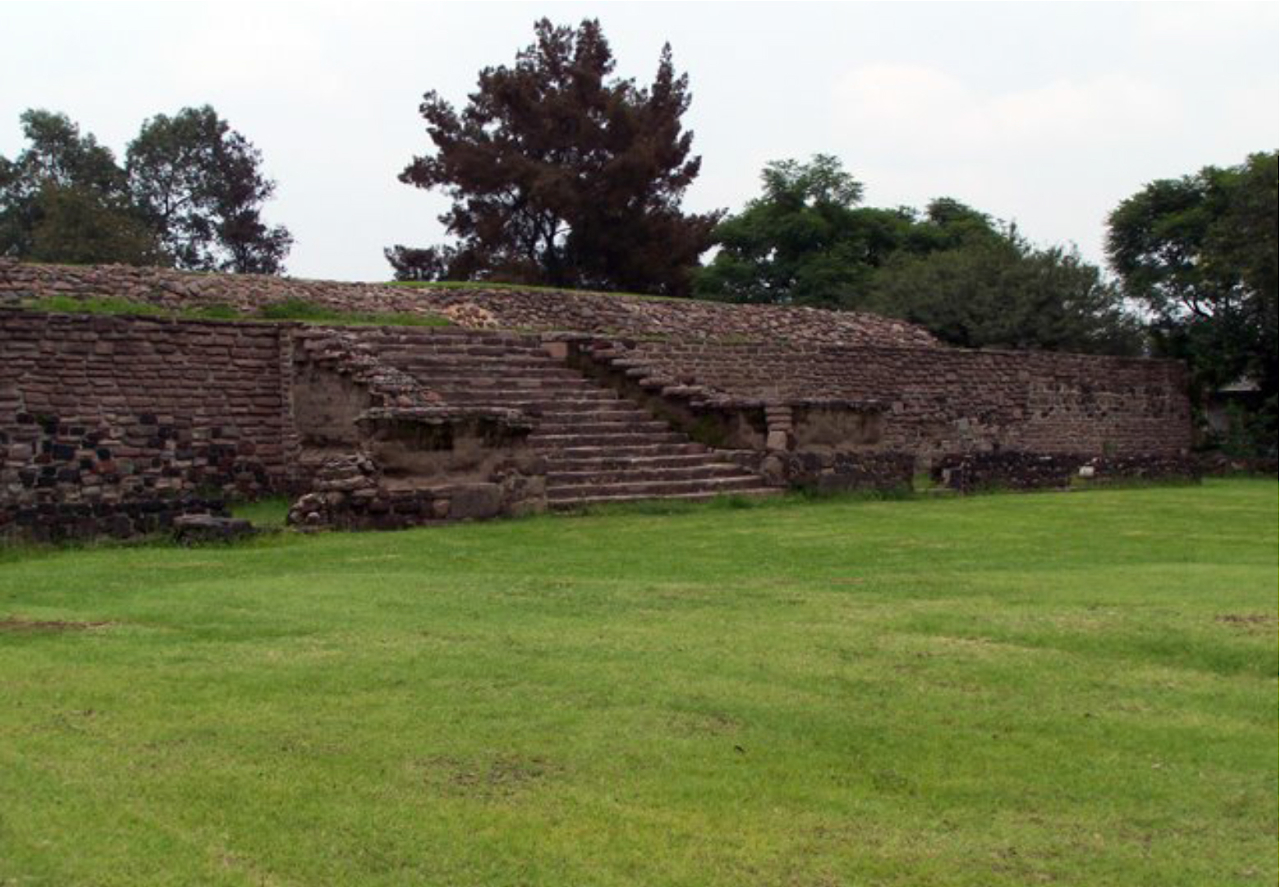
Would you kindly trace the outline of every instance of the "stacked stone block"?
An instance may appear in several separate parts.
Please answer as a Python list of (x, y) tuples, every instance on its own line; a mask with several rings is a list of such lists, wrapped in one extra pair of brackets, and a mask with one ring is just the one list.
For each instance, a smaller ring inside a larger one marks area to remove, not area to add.
[(125, 517), (145, 525), (152, 510), (137, 510), (141, 502), (183, 503), (160, 512), (187, 513), (198, 503), (230, 497), (250, 498), (286, 488), (289, 474), (285, 453), (286, 416), (281, 391), (279, 327), (37, 314), (0, 309), (0, 529), (58, 518), (110, 517), (116, 534)]
[(700, 410), (765, 407), (776, 412), (780, 406), (845, 406), (852, 410), (884, 410), (883, 432), (873, 449), (913, 453), (927, 459), (955, 453), (1009, 449), (1031, 452), (1079, 452), (1095, 454), (1183, 453), (1191, 446), (1191, 426), (1185, 367), (1179, 362), (1034, 352), (819, 346), (805, 348), (781, 343), (729, 344), (710, 342), (632, 341), (615, 342), (592, 351), (596, 358), (620, 367), (643, 384)]

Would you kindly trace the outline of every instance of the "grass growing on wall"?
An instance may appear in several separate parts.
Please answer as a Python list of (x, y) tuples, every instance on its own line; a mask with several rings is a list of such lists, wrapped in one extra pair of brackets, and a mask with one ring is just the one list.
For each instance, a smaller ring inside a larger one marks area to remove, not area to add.
[(0, 555), (0, 884), (672, 885), (1269, 885), (1276, 883), (1276, 482), (1229, 480), (1184, 487), (865, 502), (847, 501), (504, 521), (379, 534), (277, 535), (239, 546), (11, 550)]
[(175, 311), (143, 301), (114, 297), (79, 298), (68, 296), (50, 296), (23, 301), (22, 306), (28, 310), (55, 313), (143, 316), (193, 320), (251, 321), (287, 321), (334, 325), (420, 326), (431, 327), (449, 326), (451, 321), (441, 316), (404, 313), (340, 311), (302, 299), (288, 299), (265, 306), (255, 312), (242, 312), (230, 306), (217, 304), (190, 307)]
[(450, 320), (437, 316), (402, 313), (354, 312), (339, 311), (300, 299), (288, 299), (281, 302), (265, 306), (256, 315), (262, 319), (287, 321), (298, 321), (322, 324), (348, 325), (449, 326)]

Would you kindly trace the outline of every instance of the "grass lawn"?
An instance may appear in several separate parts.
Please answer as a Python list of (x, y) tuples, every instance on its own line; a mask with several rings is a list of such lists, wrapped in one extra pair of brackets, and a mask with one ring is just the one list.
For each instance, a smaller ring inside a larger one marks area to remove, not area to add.
[(0, 885), (1032, 885), (1275, 885), (1277, 877), (1277, 484), (1256, 481), (1210, 481), (1201, 486), (878, 502), (842, 501), (510, 521), (380, 534), (282, 535), (231, 548), (118, 547), (0, 552)]

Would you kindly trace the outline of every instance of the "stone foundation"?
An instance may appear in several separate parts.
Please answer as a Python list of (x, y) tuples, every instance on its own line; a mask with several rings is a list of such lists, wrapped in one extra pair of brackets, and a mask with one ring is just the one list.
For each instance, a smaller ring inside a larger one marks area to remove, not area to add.
[(1067, 488), (1080, 481), (1095, 483), (1111, 483), (1137, 480), (1198, 482), (1201, 471), (1195, 459), (1189, 456), (1139, 455), (1134, 456), (1100, 457), (1083, 454), (1008, 452), (969, 454), (941, 460), (932, 467), (932, 478), (941, 485), (965, 493), (1001, 489), (1030, 490)]
[(546, 509), (545, 486), (541, 478), (524, 475), (514, 470), (496, 473), (494, 481), (444, 484), (433, 486), (397, 486), (385, 478), (376, 462), (365, 456), (331, 458), (316, 472), (312, 491), (299, 498), (290, 509), (287, 523), (301, 529), (392, 530), (452, 521), (489, 519), (497, 516), (538, 512)]
[(173, 529), (175, 519), (187, 515), (227, 515), (224, 501), (191, 497), (170, 498), (152, 498), (118, 503), (45, 503), (0, 510), (0, 537), (20, 538), (31, 542), (50, 543), (88, 540), (101, 537), (120, 539), (168, 533)]
[(912, 490), (915, 457), (908, 453), (784, 452), (735, 451), (730, 454), (738, 464), (758, 472), (770, 483), (822, 494), (858, 491), (905, 492)]

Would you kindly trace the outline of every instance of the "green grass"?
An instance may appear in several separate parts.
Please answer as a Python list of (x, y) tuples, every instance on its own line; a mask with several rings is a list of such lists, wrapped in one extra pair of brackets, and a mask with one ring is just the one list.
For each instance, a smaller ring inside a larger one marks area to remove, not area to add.
[(448, 326), (451, 322), (445, 317), (405, 313), (353, 312), (339, 311), (301, 299), (289, 299), (265, 306), (255, 312), (241, 312), (230, 306), (218, 304), (191, 307), (176, 311), (146, 302), (118, 297), (100, 297), (82, 298), (60, 295), (24, 300), (22, 307), (34, 311), (81, 314), (147, 316), (194, 320), (255, 321), (289, 321), (344, 326)]
[(257, 501), (236, 504), (232, 509), (233, 516), (250, 520), (255, 527), (266, 530), (285, 529), (290, 500), (283, 497), (274, 497)]
[(0, 860), (0, 884), (685, 885), (1274, 885), (1277, 875), (1277, 488), (1274, 480), (1228, 480), (1183, 487), (887, 501), (790, 502), (775, 506), (527, 519), (379, 534), (272, 535), (241, 546), (0, 550)]
[(262, 319), (345, 325), (449, 326), (450, 320), (438, 316), (403, 313), (355, 312), (341, 312), (299, 299), (287, 299), (281, 302), (265, 306), (256, 315)]

